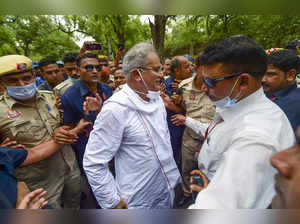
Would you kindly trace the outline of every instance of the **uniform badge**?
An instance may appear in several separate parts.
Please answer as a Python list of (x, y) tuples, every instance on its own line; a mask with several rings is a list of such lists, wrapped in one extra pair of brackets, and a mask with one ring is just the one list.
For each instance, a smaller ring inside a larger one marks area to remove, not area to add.
[(8, 114), (8, 118), (12, 119), (17, 118), (21, 116), (21, 112), (19, 112), (16, 110), (12, 110), (8, 109), (7, 116)]
[(21, 63), (17, 64), (17, 70), (21, 71), (26, 70), (27, 66), (27, 64), (25, 63)]

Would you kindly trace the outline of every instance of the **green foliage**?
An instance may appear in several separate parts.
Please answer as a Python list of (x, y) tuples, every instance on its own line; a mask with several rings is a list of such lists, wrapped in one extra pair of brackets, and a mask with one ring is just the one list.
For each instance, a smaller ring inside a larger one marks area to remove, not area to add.
[[(76, 15), (56, 16), (34, 15), (25, 16), (7, 15), (0, 15), (0, 55), (15, 54), (21, 54), (29, 56), (34, 60), (38, 60), (44, 57), (49, 56), (58, 60), (66, 51), (79, 51), (80, 47), (76, 44), (81, 38), (90, 37), (96, 41), (102, 43), (102, 54), (108, 55), (113, 57), (117, 50), (117, 44), (121, 42), (125, 44), (125, 48), (128, 49), (138, 42), (151, 42), (152, 38), (150, 28), (148, 23), (141, 23), (140, 16), (120, 15), (94, 15), (82, 16)], [(254, 39), (261, 44), (267, 49), (273, 47), (283, 47), (287, 42), (300, 37), (300, 16), (292, 15), (197, 15), (185, 16), (180, 15), (176, 16), (169, 16), (165, 40), (164, 56), (171, 56), (188, 53), (192, 55), (197, 55), (207, 45), (233, 35), (244, 34)]]

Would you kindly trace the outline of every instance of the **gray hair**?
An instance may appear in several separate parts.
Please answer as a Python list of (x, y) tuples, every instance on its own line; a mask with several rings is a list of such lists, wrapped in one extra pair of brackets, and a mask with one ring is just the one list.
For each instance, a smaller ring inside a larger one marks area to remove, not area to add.
[(153, 46), (151, 44), (147, 43), (139, 43), (134, 46), (128, 51), (124, 57), (123, 62), (123, 70), (126, 77), (127, 78), (129, 78), (131, 74), (132, 69), (137, 68), (142, 68), (146, 67), (148, 63), (147, 58), (148, 54), (152, 52), (153, 52), (157, 53)]

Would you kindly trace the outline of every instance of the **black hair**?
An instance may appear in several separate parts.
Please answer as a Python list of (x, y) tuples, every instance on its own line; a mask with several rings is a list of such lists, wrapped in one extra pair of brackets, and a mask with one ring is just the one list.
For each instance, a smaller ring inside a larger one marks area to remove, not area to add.
[(181, 67), (181, 63), (179, 58), (175, 57), (171, 60), (170, 69), (170, 71), (172, 75), (175, 73), (175, 69), (180, 69)]
[(297, 73), (299, 71), (300, 65), (300, 58), (293, 50), (289, 50), (283, 49), (270, 54), (269, 56), (268, 54), (268, 65), (272, 65), (277, 68), (278, 68), (286, 73), (287, 72), (292, 69), (296, 69)]
[(43, 72), (43, 67), (46, 66), (50, 65), (51, 64), (56, 64), (56, 60), (55, 60), (51, 58), (43, 58), (43, 59), (39, 61), (39, 67), (42, 72)]
[(243, 35), (238, 35), (227, 38), (220, 42), (212, 44), (206, 47), (202, 53), (197, 59), (196, 64), (199, 65), (211, 65), (219, 63), (222, 63), (230, 73), (241, 72), (249, 73), (251, 75), (255, 77), (261, 78), (265, 74), (267, 67), (267, 56), (263, 47), (257, 43), (253, 40)]
[(63, 62), (66, 63), (71, 63), (76, 62), (76, 59), (79, 55), (79, 53), (75, 52), (68, 52), (66, 53), (65, 53), (62, 59)]
[(284, 48), (286, 49), (295, 50), (296, 50), (296, 46), (299, 45), (300, 45), (300, 40), (298, 39), (296, 39), (286, 44)]
[(98, 60), (100, 63), (98, 56), (96, 54), (90, 53), (85, 53), (81, 55), (79, 55), (76, 59), (76, 63), (78, 67), (80, 67), (81, 61), (82, 59), (89, 58), (94, 58)]

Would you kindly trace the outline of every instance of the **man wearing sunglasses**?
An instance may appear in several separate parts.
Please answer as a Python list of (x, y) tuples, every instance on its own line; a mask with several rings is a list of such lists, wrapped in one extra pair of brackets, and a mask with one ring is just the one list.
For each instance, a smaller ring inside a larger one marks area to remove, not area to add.
[(73, 52), (69, 52), (65, 54), (64, 55), (62, 59), (64, 63), (64, 65), (63, 69), (65, 74), (67, 74), (68, 78), (69, 79), (67, 79), (58, 85), (53, 89), (54, 93), (57, 97), (60, 97), (69, 87), (74, 85), (75, 81), (79, 80), (79, 76), (77, 68), (76, 59), (79, 55), (79, 53)]
[(265, 96), (261, 84), (262, 79), (267, 67), (267, 57), (263, 48), (253, 40), (241, 35), (231, 37), (206, 47), (199, 60), (203, 68), (202, 73), (203, 80), (206, 86), (206, 92), (216, 107), (216, 114), (213, 121), (210, 125), (200, 123), (196, 131), (204, 136), (204, 142), (198, 157), (198, 170), (191, 171), (191, 175), (198, 175), (202, 177), (203, 186), (194, 185), (192, 180), (191, 190), (198, 193), (195, 203), (189, 208), (222, 209), (229, 208), (233, 209), (252, 208), (267, 208), (270, 204), (275, 193), (274, 186), (274, 179), (275, 170), (268, 161), (273, 154), (293, 145), (295, 140), (293, 131), (289, 122), (283, 111)]
[[(166, 117), (166, 113), (164, 105), (160, 95), (161, 86), (163, 79), (162, 66), (158, 55), (151, 44), (141, 43), (136, 45), (127, 52), (123, 61), (123, 70), (126, 76), (127, 82), (122, 89), (113, 95), (105, 104), (101, 112), (98, 116), (90, 136), (84, 156), (83, 165), (96, 198), (102, 208), (115, 208), (119, 209), (132, 208), (157, 209), (162, 208), (171, 208), (173, 204), (174, 194), (174, 189), (180, 180), (180, 175), (173, 157)], [(116, 177), (115, 179), (107, 167), (112, 158), (115, 158), (115, 167)]]
[[(79, 74), (80, 78), (73, 86), (69, 87), (61, 97), (61, 102), (62, 104), (64, 123), (75, 127), (82, 118), (84, 118), (92, 124), (85, 128), (85, 131), (79, 134), (76, 142), (72, 145), (75, 150), (80, 169), (82, 174), (83, 182), (82, 188), (84, 200), (81, 201), (81, 208), (97, 208), (98, 206), (91, 193), (91, 191), (87, 186), (82, 164), (83, 157), (91, 129), (92, 131), (92, 126), (97, 116), (101, 109), (103, 102), (109, 98), (112, 94), (112, 91), (109, 86), (103, 83), (99, 82), (99, 78), (101, 70), (98, 55), (90, 53), (85, 53), (76, 58), (77, 68), (77, 74)], [(88, 108), (87, 107), (88, 102), (91, 102), (92, 107)]]

